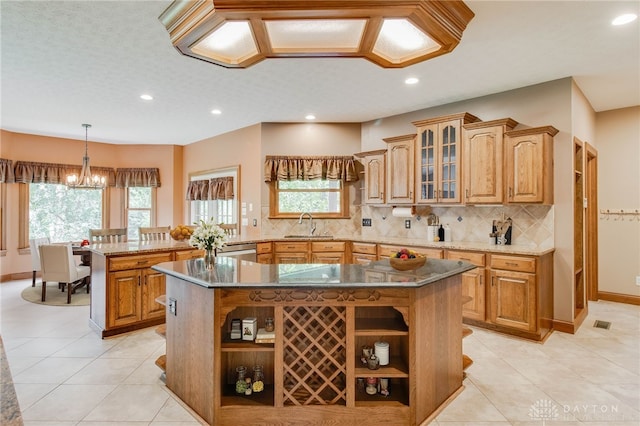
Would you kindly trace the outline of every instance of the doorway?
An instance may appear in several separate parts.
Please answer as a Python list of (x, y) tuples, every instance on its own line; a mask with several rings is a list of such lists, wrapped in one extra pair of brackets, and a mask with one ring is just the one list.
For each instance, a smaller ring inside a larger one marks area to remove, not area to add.
[(598, 301), (598, 211), (597, 172), (597, 150), (589, 144), (585, 143), (586, 152), (585, 177), (585, 194), (587, 201), (585, 215), (585, 262), (587, 301)]

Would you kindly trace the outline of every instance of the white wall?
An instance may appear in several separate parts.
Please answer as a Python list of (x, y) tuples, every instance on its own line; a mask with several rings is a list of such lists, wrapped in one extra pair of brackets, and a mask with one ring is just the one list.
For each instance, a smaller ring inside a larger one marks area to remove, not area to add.
[[(598, 193), (600, 210), (640, 210), (640, 106), (596, 113), (596, 148), (598, 152)], [(628, 295), (640, 296), (640, 286), (635, 285), (635, 277), (640, 275), (640, 216), (611, 216), (599, 215), (598, 249), (599, 253), (599, 291), (603, 291)]]

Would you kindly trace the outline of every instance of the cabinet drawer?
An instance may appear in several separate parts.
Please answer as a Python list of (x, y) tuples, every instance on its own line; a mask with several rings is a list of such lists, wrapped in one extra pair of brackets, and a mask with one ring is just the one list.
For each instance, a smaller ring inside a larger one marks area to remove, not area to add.
[(418, 247), (409, 247), (410, 250), (414, 250), (415, 252), (425, 256), (425, 257), (433, 259), (443, 259), (444, 257), (444, 251), (441, 249), (434, 249)]
[(174, 256), (174, 260), (178, 261), (182, 260), (186, 260), (204, 257), (204, 250), (196, 249), (192, 249), (190, 250), (186, 250), (176, 251)]
[(376, 244), (372, 243), (367, 243), (353, 242), (352, 245), (352, 252), (355, 253), (360, 253), (365, 254), (376, 255), (377, 253), (376, 248)]
[(477, 266), (485, 266), (485, 254), (483, 253), (464, 252), (456, 251), (447, 251), (447, 259), (454, 260), (458, 260), (465, 261)]
[(285, 253), (290, 252), (308, 252), (308, 242), (275, 242), (274, 244), (275, 252)]
[(536, 259), (529, 257), (522, 257), (498, 255), (491, 255), (491, 265), (490, 265), (492, 269), (499, 269), (517, 271), (532, 273), (536, 273)]
[(151, 254), (111, 258), (109, 260), (109, 271), (116, 271), (125, 270), (146, 268), (162, 262), (168, 262), (173, 260), (173, 255), (172, 251), (167, 253)]
[(312, 242), (311, 245), (312, 252), (344, 252), (346, 243), (341, 241), (323, 241), (321, 242)]
[(262, 254), (271, 253), (272, 250), (270, 242), (264, 242), (262, 243), (257, 243), (256, 246), (256, 253), (258, 254)]

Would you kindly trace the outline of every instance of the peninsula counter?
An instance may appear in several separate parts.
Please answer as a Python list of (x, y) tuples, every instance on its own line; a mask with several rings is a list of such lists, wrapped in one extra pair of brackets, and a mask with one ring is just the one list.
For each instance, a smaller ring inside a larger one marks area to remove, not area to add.
[[(310, 424), (361, 424), (416, 425), (432, 419), (463, 387), (461, 274), (475, 267), (467, 262), (428, 259), (424, 266), (412, 271), (396, 271), (386, 259), (366, 265), (292, 264), (268, 265), (238, 260), (232, 257), (218, 257), (214, 269), (207, 270), (201, 258), (152, 266), (153, 270), (166, 274), (166, 385), (208, 423), (213, 425), (262, 424), (282, 424), (288, 421)], [(268, 318), (274, 318), (275, 334), (272, 344), (230, 339), (231, 320), (255, 317), (260, 329)], [(247, 395), (236, 393), (237, 366), (246, 366), (249, 378), (255, 365), (263, 366), (265, 390)], [(371, 371), (361, 360), (362, 346), (373, 346), (378, 340), (389, 343), (389, 364)], [(368, 379), (388, 379), (390, 395), (368, 394), (361, 385)]]

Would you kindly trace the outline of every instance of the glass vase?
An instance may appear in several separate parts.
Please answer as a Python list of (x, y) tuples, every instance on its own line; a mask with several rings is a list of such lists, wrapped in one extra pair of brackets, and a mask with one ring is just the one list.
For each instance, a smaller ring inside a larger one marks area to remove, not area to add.
[(211, 270), (214, 268), (215, 264), (216, 253), (215, 249), (210, 249), (212, 250), (205, 250), (204, 261), (205, 266), (207, 270)]

